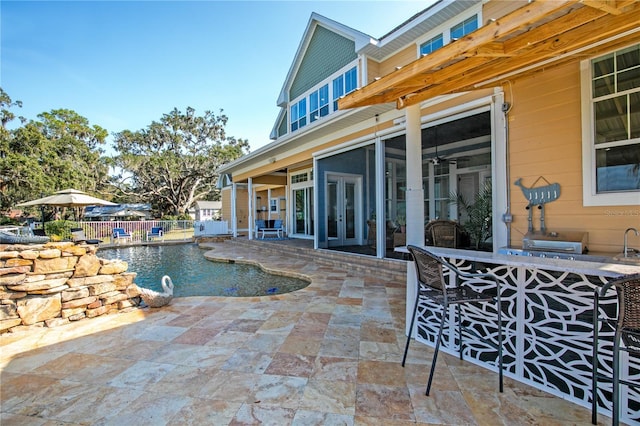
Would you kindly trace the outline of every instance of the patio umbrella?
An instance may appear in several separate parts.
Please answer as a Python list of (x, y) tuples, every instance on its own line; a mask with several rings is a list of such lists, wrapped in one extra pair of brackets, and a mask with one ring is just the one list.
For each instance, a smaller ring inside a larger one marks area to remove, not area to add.
[[(18, 204), (16, 206), (50, 206), (63, 207), (78, 208), (93, 205), (101, 205), (105, 206), (110, 205), (117, 205), (117, 204), (91, 196), (82, 191), (74, 189), (67, 189), (58, 191), (53, 195), (30, 201)], [(44, 225), (44, 212), (43, 214), (43, 227)]]
[(82, 191), (71, 189), (67, 189), (58, 191), (53, 195), (38, 199), (18, 204), (16, 206), (33, 206), (44, 205), (62, 207), (82, 207), (92, 205), (117, 205), (117, 204), (91, 196)]

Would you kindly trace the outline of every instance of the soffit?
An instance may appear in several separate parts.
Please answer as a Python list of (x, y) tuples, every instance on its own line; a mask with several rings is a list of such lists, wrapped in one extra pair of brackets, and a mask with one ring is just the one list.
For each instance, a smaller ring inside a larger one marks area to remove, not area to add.
[(514, 11), (484, 26), (462, 38), (346, 96), (339, 101), (339, 109), (346, 109), (395, 102), (397, 109), (416, 104), (439, 95), (463, 92), (493, 86), (502, 77), (534, 72), (543, 67), (573, 61), (578, 57), (585, 57), (607, 46), (614, 46), (621, 41), (602, 42), (628, 33), (624, 40), (626, 44), (640, 39), (640, 3), (633, 0), (605, 1), (584, 0), (580, 1), (542, 1), (538, 0)]

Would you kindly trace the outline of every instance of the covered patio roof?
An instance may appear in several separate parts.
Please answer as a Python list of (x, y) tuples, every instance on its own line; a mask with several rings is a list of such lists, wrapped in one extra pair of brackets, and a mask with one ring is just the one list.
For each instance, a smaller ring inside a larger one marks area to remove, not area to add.
[(339, 100), (339, 109), (346, 109), (395, 102), (398, 109), (413, 105), (436, 96), (462, 92), (493, 86), (503, 80), (536, 72), (547, 67), (554, 66), (616, 48), (628, 43), (640, 41), (640, 2), (633, 0), (621, 0), (543, 1), (539, 0), (528, 4), (496, 20), (430, 54), (416, 60), (384, 77), (361, 88)]

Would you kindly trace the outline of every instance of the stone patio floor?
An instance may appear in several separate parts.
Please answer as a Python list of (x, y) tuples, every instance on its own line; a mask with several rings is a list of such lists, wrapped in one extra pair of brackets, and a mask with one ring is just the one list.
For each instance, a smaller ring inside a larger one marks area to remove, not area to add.
[[(217, 256), (258, 261), (268, 268), (305, 274), (313, 280), (308, 288), (286, 295), (251, 298), (195, 297), (174, 299), (170, 305), (159, 309), (142, 309), (85, 320), (51, 329), (40, 328), (0, 336), (0, 423), (4, 425), (59, 425), (63, 424), (142, 425), (186, 424), (203, 425), (395, 425), (418, 424), (476, 425), (590, 425), (590, 410), (506, 378), (504, 394), (497, 391), (497, 374), (443, 353), (439, 359), (431, 396), (424, 395), (432, 349), (413, 341), (406, 368), (400, 365), (404, 345), (405, 283), (386, 280), (373, 273), (364, 275), (311, 262), (298, 260), (224, 243), (210, 244)], [(603, 425), (610, 421), (606, 416), (599, 417)]]

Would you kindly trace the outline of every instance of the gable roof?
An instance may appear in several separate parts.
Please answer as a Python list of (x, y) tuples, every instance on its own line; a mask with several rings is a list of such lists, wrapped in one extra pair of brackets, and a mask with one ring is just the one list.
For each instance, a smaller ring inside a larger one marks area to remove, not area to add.
[(310, 42), (315, 32), (317, 26), (321, 26), (337, 34), (350, 40), (354, 41), (356, 53), (365, 46), (372, 43), (377, 43), (377, 40), (366, 34), (332, 20), (314, 12), (312, 13), (289, 70), (284, 83), (277, 100), (277, 105), (281, 107), (285, 107), (289, 101), (289, 90), (301, 65)]

